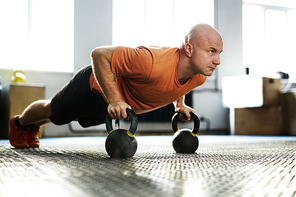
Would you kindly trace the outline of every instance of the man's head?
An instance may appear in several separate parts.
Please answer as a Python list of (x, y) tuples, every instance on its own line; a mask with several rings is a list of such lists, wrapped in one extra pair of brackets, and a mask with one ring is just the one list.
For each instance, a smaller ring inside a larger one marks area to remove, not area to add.
[(185, 37), (185, 42), (182, 47), (188, 59), (190, 66), (190, 68), (193, 74), (202, 74), (206, 76), (211, 76), (213, 72), (220, 63), (220, 54), (223, 50), (223, 41), (221, 36), (214, 28), (209, 25), (205, 24), (198, 24), (193, 27)]

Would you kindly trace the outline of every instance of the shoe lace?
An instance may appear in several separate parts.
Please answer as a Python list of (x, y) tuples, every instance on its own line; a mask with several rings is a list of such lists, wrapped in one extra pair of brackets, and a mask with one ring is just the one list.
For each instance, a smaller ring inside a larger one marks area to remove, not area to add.
[(40, 133), (39, 128), (35, 128), (33, 129), (31, 128), (32, 133), (32, 137), (36, 138), (39, 137), (40, 137)]
[(19, 131), (16, 136), (18, 139), (20, 137), (24, 138), (25, 136), (25, 132), (27, 131), (19, 127), (18, 130)]

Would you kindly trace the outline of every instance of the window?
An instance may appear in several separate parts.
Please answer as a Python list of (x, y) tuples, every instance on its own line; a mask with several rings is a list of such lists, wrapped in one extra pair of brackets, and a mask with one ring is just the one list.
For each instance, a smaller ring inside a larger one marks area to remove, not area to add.
[(0, 0), (0, 24), (1, 28), (0, 35), (0, 51), (1, 55), (0, 62), (0, 68), (11, 69), (36, 70), (69, 72), (73, 71), (74, 57), (74, 0), (65, 0), (61, 1), (57, 0)]
[(296, 2), (292, 0), (275, 1), (271, 0), (244, 0), (243, 11), (243, 57), (244, 66), (250, 68), (250, 74), (254, 74), (272, 77), (276, 76), (276, 72), (281, 71), (289, 73), (291, 79), (296, 81), (296, 76), (292, 76), (296, 71), (293, 59), (296, 42), (295, 34), (296, 32)]
[(207, 23), (214, 26), (214, 0), (134, 0), (113, 0), (113, 45), (135, 46), (142, 45), (173, 46), (179, 46), (183, 41), (186, 34), (192, 26), (198, 23)]

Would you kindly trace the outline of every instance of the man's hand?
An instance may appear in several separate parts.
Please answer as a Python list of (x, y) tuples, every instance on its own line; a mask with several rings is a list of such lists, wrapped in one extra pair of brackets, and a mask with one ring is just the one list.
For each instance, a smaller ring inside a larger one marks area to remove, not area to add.
[(133, 109), (128, 104), (123, 101), (116, 101), (118, 102), (113, 102), (109, 104), (107, 110), (111, 118), (114, 119), (120, 120), (126, 118), (127, 118), (127, 116), (126, 109), (128, 108), (129, 109)]
[(182, 121), (190, 121), (191, 119), (190, 111), (191, 112), (195, 113), (195, 110), (185, 105), (185, 106), (178, 108), (177, 108), (174, 110), (180, 114), (179, 117)]
[(190, 111), (191, 112), (195, 113), (195, 110), (186, 105), (185, 106), (184, 100), (185, 102), (185, 95), (183, 96), (173, 103), (175, 107), (175, 112), (178, 112), (180, 114), (179, 118), (183, 121), (190, 121), (191, 119)]

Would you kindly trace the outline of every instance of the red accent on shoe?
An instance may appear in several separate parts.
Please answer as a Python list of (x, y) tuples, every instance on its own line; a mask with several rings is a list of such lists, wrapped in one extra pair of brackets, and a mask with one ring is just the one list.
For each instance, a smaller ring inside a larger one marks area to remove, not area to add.
[(33, 129), (29, 127), (28, 127), (26, 131), (26, 135), (25, 137), (26, 141), (30, 148), (31, 147), (38, 147), (40, 146), (39, 137), (40, 133), (39, 128)]
[(21, 127), (16, 127), (14, 123), (17, 118), (18, 120), (19, 115), (15, 115), (17, 116), (12, 117), (10, 121), (10, 129), (9, 140), (11, 145), (16, 148), (27, 148), (30, 146), (26, 143), (25, 139), (25, 135), (26, 131), (21, 129)]

